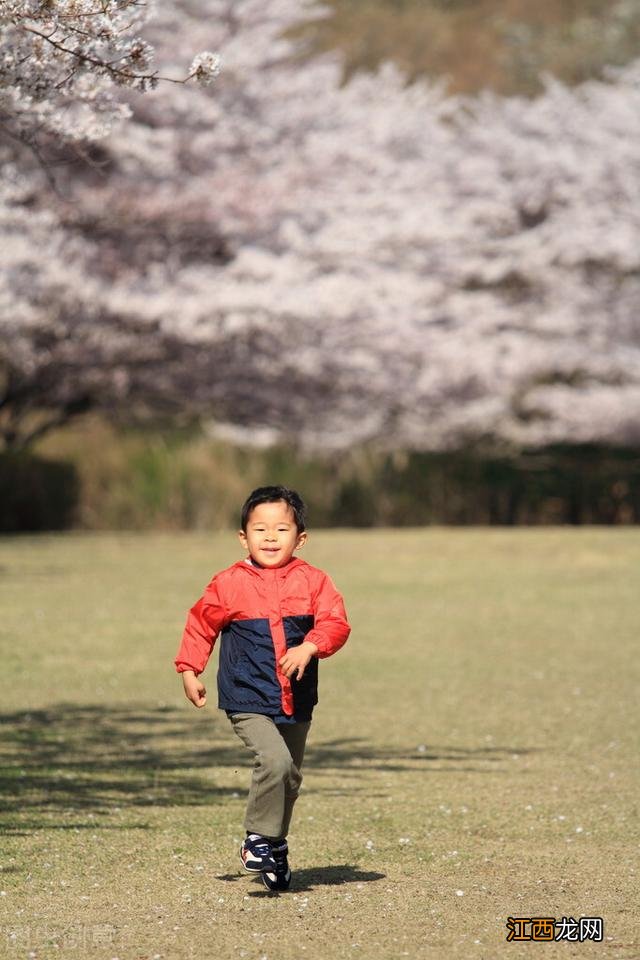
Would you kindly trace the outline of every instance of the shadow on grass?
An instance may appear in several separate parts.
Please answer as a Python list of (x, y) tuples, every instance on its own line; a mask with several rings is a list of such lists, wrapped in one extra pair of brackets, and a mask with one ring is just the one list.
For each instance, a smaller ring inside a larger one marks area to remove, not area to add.
[[(329, 866), (300, 869), (295, 870), (290, 893), (296, 893), (309, 891), (321, 886), (336, 886), (351, 883), (363, 883), (384, 879), (386, 874), (374, 871), (365, 871), (352, 864), (335, 864)], [(275, 895), (272, 891), (268, 891), (257, 876), (255, 880), (258, 889), (250, 890), (248, 895), (254, 897), (267, 897)], [(217, 875), (216, 879), (229, 882), (241, 881), (246, 882), (247, 877), (246, 873)]]
[[(3, 733), (0, 749), (0, 822), (4, 829), (15, 833), (45, 827), (49, 829), (118, 829), (132, 825), (105, 822), (100, 814), (162, 806), (211, 805), (239, 797), (237, 788), (218, 784), (215, 777), (224, 769), (250, 771), (250, 757), (235, 739), (222, 713), (196, 715), (186, 707), (58, 704), (47, 709), (0, 714)], [(460, 748), (424, 746), (404, 749), (384, 746), (353, 737), (321, 742), (308, 747), (305, 764), (316, 773), (339, 777), (350, 794), (362, 788), (371, 794), (371, 781), (363, 782), (370, 771), (393, 772), (439, 769), (494, 772), (496, 762), (516, 753), (523, 754), (532, 750), (509, 747)], [(340, 787), (319, 784), (308, 791), (340, 795)]]

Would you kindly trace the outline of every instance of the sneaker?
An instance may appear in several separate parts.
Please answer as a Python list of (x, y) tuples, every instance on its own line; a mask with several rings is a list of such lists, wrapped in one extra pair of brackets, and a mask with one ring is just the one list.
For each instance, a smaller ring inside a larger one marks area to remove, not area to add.
[(272, 845), (270, 841), (261, 835), (255, 834), (248, 834), (240, 848), (240, 857), (245, 869), (250, 872), (275, 871), (276, 867), (275, 857), (272, 854)]
[(287, 891), (290, 887), (292, 874), (288, 862), (288, 845), (286, 839), (280, 843), (272, 846), (272, 853), (275, 864), (275, 870), (266, 870), (261, 872), (261, 879), (266, 888), (272, 891)]

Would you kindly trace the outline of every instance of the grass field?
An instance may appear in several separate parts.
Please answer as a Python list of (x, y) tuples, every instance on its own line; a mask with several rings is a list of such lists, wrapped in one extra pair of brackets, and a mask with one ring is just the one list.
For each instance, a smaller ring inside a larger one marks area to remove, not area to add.
[[(295, 882), (290, 893), (274, 897), (240, 870), (237, 855), (250, 762), (215, 706), (215, 654), (206, 675), (211, 706), (199, 712), (186, 702), (171, 666), (186, 610), (214, 571), (239, 555), (232, 535), (76, 535), (0, 540), (0, 628), (4, 653), (2, 700), (2, 815), (4, 832), (0, 902), (0, 956), (33, 958), (286, 960), (347, 958), (639, 958), (638, 816), (640, 533), (635, 529), (425, 530), (316, 533), (305, 550), (306, 559), (328, 569), (345, 595), (354, 630), (346, 649), (321, 665), (321, 692), (307, 755), (305, 781), (290, 837)], [(604, 942), (507, 942), (507, 918), (603, 917)]]

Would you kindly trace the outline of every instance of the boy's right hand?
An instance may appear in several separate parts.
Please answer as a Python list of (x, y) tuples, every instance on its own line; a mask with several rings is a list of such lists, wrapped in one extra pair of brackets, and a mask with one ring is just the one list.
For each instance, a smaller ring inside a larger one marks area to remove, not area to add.
[(206, 704), (206, 689), (203, 683), (198, 679), (193, 671), (187, 670), (182, 673), (183, 684), (186, 696), (196, 707), (201, 708)]

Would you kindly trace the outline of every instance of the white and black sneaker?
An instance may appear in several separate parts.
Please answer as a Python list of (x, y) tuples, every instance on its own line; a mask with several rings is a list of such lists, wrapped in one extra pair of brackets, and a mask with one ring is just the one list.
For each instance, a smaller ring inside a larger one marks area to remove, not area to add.
[(276, 871), (277, 866), (275, 858), (273, 854), (273, 844), (266, 838), (257, 834), (249, 833), (240, 847), (240, 858), (245, 869), (250, 872)]
[(275, 870), (263, 870), (261, 873), (261, 879), (266, 888), (272, 891), (285, 891), (290, 888), (292, 875), (288, 862), (288, 845), (286, 840), (272, 844), (271, 850), (275, 865)]

